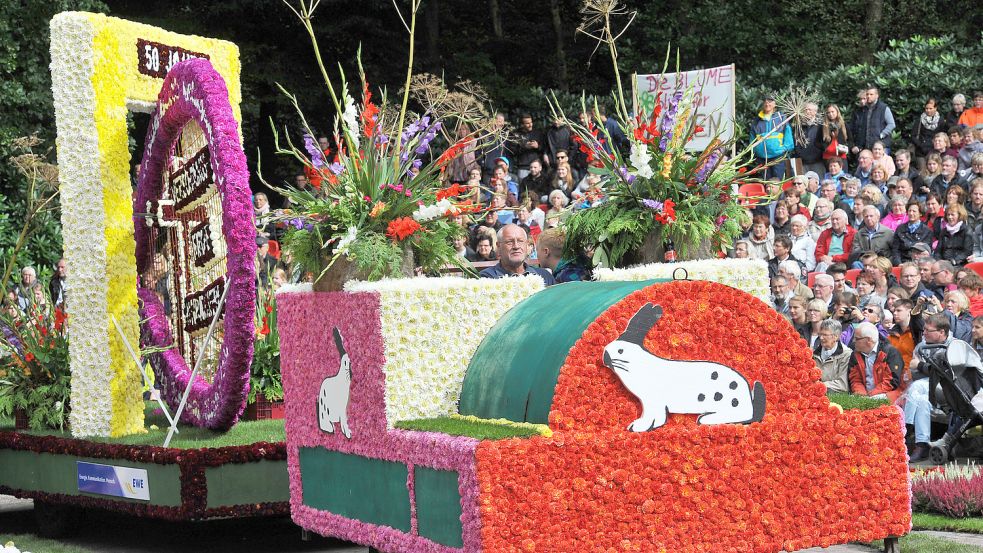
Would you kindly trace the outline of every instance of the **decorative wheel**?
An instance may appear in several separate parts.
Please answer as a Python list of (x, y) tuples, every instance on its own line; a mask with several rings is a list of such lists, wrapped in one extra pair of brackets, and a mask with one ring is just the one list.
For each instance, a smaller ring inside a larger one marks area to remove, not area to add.
[[(222, 431), (234, 425), (245, 406), (253, 348), (255, 299), (255, 233), (247, 168), (225, 82), (206, 59), (193, 59), (177, 64), (168, 72), (149, 126), (135, 201), (136, 266), (140, 279), (138, 291), (142, 306), (141, 345), (170, 349), (149, 356), (164, 399), (176, 410), (192, 377), (193, 367), (201, 364), (180, 419), (186, 423)], [(210, 338), (207, 331), (217, 312), (219, 318)], [(220, 301), (227, 286), (225, 306)]]

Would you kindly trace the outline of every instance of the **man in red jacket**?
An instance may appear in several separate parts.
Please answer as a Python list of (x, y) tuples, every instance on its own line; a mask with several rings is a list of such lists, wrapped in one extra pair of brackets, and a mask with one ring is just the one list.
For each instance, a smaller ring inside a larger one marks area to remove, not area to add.
[(839, 262), (845, 263), (848, 261), (856, 230), (849, 225), (847, 213), (840, 208), (834, 211), (830, 217), (831, 227), (819, 233), (815, 254), (817, 264), (816, 271), (824, 272), (829, 265)]
[(881, 339), (876, 326), (868, 322), (861, 322), (856, 328), (853, 344), (854, 353), (849, 362), (848, 377), (852, 394), (889, 399), (892, 402), (896, 401), (903, 391), (902, 384), (903, 359), (900, 353), (885, 339)]

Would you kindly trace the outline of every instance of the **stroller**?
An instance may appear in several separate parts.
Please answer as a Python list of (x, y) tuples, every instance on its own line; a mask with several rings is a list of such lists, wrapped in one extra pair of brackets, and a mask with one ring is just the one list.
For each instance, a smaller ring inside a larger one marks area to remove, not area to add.
[(954, 457), (953, 452), (957, 443), (967, 447), (970, 444), (961, 444), (962, 435), (970, 428), (983, 423), (983, 364), (979, 354), (967, 343), (960, 340), (954, 340), (949, 344), (930, 344), (920, 351), (926, 367), (921, 370), (928, 373), (930, 379), (929, 383), (930, 397), (933, 407), (939, 406), (937, 396), (939, 390), (950, 413), (956, 415), (961, 421), (953, 431), (951, 440), (939, 440), (948, 445), (932, 447), (929, 454), (932, 461), (939, 465)]

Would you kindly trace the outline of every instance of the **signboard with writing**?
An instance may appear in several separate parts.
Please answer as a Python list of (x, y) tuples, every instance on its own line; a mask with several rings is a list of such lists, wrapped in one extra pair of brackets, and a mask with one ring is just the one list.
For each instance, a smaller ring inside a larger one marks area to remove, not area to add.
[(77, 471), (78, 491), (88, 493), (148, 501), (150, 500), (149, 482), (146, 470), (127, 467), (100, 464), (77, 461)]
[(211, 228), (208, 220), (202, 222), (189, 232), (189, 240), (192, 263), (198, 267), (206, 267), (209, 262), (215, 259), (215, 249), (213, 246)]
[(138, 71), (142, 74), (163, 79), (171, 68), (177, 63), (193, 58), (199, 58), (210, 59), (207, 54), (191, 51), (181, 48), (147, 40), (141, 38), (136, 41), (138, 60)]
[(202, 334), (206, 331), (219, 306), (226, 280), (221, 276), (202, 290), (188, 295), (183, 304), (183, 315), (185, 332), (195, 336)]
[(170, 175), (170, 185), (177, 213), (181, 213), (197, 206), (210, 195), (209, 191), (215, 191), (210, 186), (214, 181), (211, 169), (211, 159), (209, 151), (206, 147), (198, 151), (183, 165)]
[(692, 150), (703, 150), (708, 146), (711, 139), (719, 133), (719, 137), (726, 141), (734, 137), (735, 92), (735, 65), (729, 65), (720, 67), (659, 75), (636, 75), (638, 98), (637, 112), (650, 115), (654, 107), (658, 93), (662, 92), (661, 102), (665, 105), (675, 90), (686, 90), (691, 87), (699, 99), (696, 124), (703, 128), (686, 147)]

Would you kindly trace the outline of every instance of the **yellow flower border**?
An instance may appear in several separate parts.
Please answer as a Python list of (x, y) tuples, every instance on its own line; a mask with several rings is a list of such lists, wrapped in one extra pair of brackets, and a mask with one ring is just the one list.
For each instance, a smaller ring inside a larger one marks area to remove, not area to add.
[(135, 346), (139, 340), (130, 169), (126, 120), (128, 107), (145, 110), (154, 106), (163, 80), (138, 72), (138, 38), (209, 55), (212, 65), (225, 78), (236, 119), (241, 121), (240, 57), (236, 44), (220, 40), (179, 34), (142, 24), (86, 12), (62, 12), (51, 21), (52, 84), (55, 102), (62, 201), (62, 223), (71, 290), (68, 308), (72, 318), (71, 367), (73, 376), (71, 425), (74, 436), (120, 436), (143, 432), (142, 381), (111, 320), (118, 320), (128, 341)]

